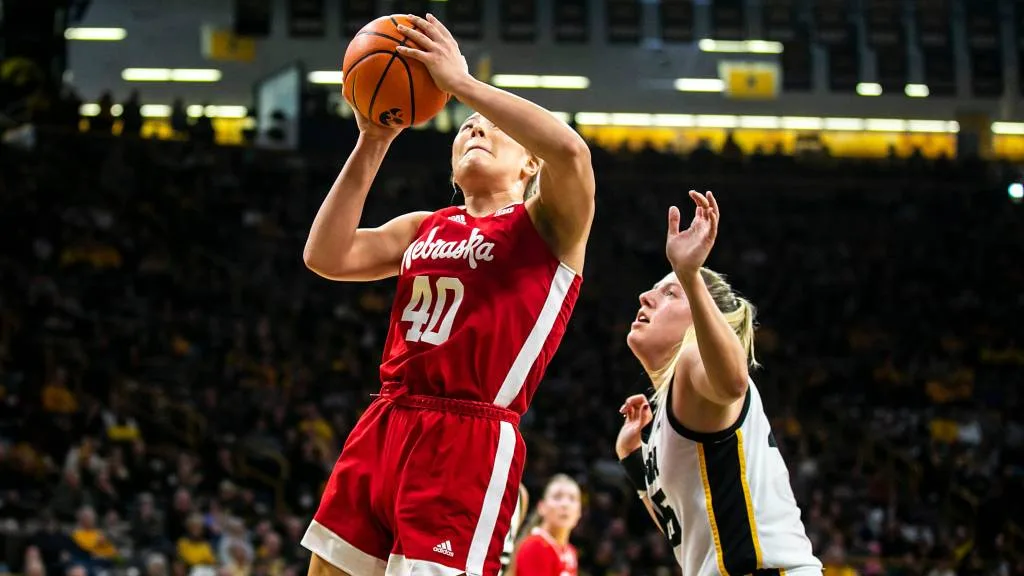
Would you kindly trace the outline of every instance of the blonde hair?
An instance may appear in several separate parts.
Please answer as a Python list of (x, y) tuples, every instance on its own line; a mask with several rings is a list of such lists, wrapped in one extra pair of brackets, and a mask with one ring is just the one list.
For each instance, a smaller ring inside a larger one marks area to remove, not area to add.
[[(756, 309), (752, 303), (737, 294), (726, 280), (724, 276), (703, 266), (700, 270), (701, 276), (717, 307), (737, 335), (744, 350), (750, 367), (759, 366), (755, 356), (755, 344), (754, 340)], [(679, 343), (675, 346), (671, 358), (667, 364), (649, 373), (655, 393), (654, 402), (659, 405), (664, 399), (685, 347), (696, 341), (695, 328), (691, 325)]]

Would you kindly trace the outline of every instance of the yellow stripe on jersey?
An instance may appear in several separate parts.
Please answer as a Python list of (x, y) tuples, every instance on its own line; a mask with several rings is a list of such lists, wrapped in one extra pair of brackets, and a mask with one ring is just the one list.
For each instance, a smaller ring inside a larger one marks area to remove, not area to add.
[(716, 441), (697, 442), (698, 456), (710, 524), (714, 539), (719, 570), (723, 576), (743, 576), (751, 574), (775, 574), (775, 570), (766, 571), (762, 569), (762, 557), (749, 487), (746, 477), (746, 464), (741, 431), (737, 430), (732, 436)]
[(743, 435), (741, 430), (736, 430), (737, 444), (737, 451), (739, 460), (740, 476), (750, 529), (754, 546), (756, 561), (756, 569), (761, 569), (763, 566), (762, 552), (760, 547), (755, 515), (752, 502), (749, 485), (746, 472), (746, 459), (743, 441)]
[(697, 443), (698, 458), (699, 460), (701, 477), (705, 495), (706, 507), (715, 547), (718, 566), (722, 576), (730, 576), (725, 567), (719, 533), (713, 509), (712, 496), (707, 470), (704, 448), (703, 444)]

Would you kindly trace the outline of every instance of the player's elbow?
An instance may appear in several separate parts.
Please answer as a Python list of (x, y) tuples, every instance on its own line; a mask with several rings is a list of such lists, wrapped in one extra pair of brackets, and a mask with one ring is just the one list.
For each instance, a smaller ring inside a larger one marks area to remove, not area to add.
[(321, 251), (316, 250), (307, 244), (303, 252), (303, 263), (309, 270), (322, 277), (330, 279), (337, 279), (345, 276), (346, 271), (340, 259), (334, 258), (326, 258)]
[(745, 397), (749, 386), (749, 375), (745, 366), (722, 379), (718, 384), (717, 391), (720, 397), (727, 402), (735, 401)]

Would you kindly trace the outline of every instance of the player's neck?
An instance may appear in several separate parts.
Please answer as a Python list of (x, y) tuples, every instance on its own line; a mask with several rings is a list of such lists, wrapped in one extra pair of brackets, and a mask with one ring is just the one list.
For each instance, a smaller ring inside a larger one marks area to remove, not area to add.
[(560, 545), (563, 546), (568, 545), (571, 532), (571, 529), (558, 528), (551, 526), (542, 526), (541, 529), (545, 531), (552, 539)]
[(501, 191), (499, 192), (483, 193), (479, 194), (465, 193), (465, 202), (466, 210), (470, 216), (477, 217), (482, 217), (492, 214), (497, 211), (514, 203), (522, 202), (522, 196), (511, 191)]

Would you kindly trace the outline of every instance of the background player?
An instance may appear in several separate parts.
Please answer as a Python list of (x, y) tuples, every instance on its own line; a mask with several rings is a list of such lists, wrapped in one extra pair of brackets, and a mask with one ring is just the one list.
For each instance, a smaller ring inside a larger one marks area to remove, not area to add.
[(381, 397), (368, 408), (349, 436), (302, 543), (314, 553), (310, 574), (379, 574), (492, 575), (498, 573), (503, 540), (509, 530), (524, 459), (524, 444), (516, 426), (565, 330), (580, 287), (586, 244), (594, 214), (594, 178), (587, 144), (570, 127), (539, 106), (472, 78), (452, 34), (436, 19), (410, 16), (417, 29), (401, 28), (422, 50), (399, 47), (400, 55), (424, 61), (437, 85), (477, 111), (461, 127), (451, 150), (454, 181), (465, 197), (465, 206), (402, 215), (376, 229), (357, 228), (367, 192), (396, 133), (359, 118), (360, 138), (314, 220), (304, 253), (305, 263), (322, 276), (339, 280), (372, 280), (399, 275), (381, 369)]
[[(640, 308), (626, 341), (650, 377), (655, 390), (653, 411), (644, 395), (631, 396), (620, 410), (626, 419), (616, 443), (616, 452), (672, 547), (685, 576), (771, 574), (792, 576), (821, 575), (822, 565), (813, 555), (791, 487), (787, 468), (777, 448), (757, 388), (749, 378), (748, 366), (756, 365), (754, 353), (754, 307), (736, 294), (720, 275), (702, 267), (715, 241), (720, 210), (712, 193), (689, 192), (697, 207), (690, 228), (680, 231), (680, 211), (674, 206), (669, 209), (666, 255), (674, 271), (640, 296)], [(642, 443), (642, 430), (648, 434), (646, 443)]]
[(509, 574), (524, 576), (576, 576), (578, 567), (578, 559), (575, 547), (569, 543), (570, 535), (579, 522), (582, 512), (581, 490), (577, 482), (565, 474), (559, 474), (552, 477), (545, 487), (542, 499), (538, 502), (536, 511), (526, 525), (528, 532), (517, 547)]

